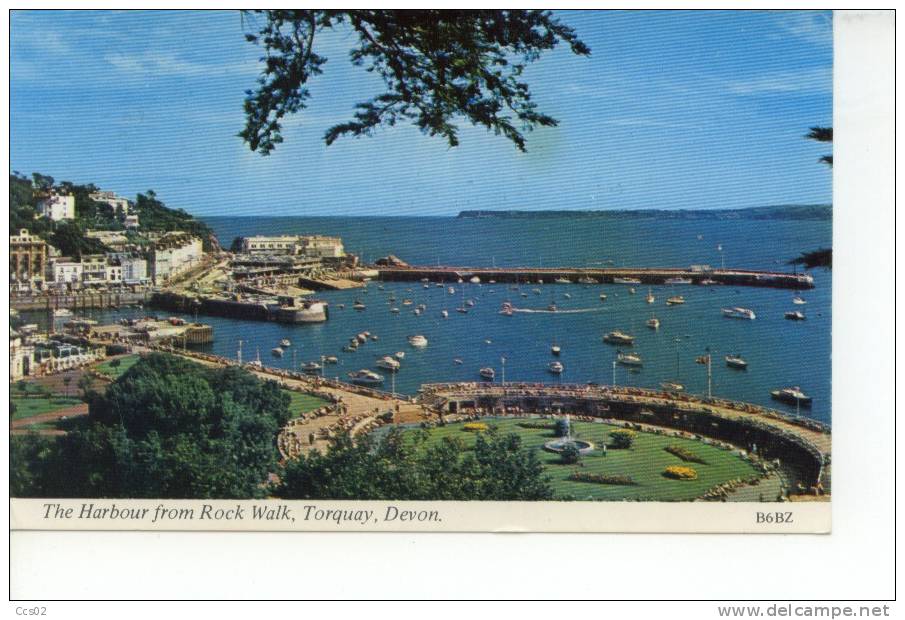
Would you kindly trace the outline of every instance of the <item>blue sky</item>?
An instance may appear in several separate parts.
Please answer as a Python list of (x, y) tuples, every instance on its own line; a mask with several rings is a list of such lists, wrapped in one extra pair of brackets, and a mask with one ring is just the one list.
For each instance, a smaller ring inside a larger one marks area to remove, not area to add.
[(237, 12), (13, 12), (11, 19), (11, 170), (48, 173), (56, 179), (95, 184), (130, 197), (151, 188), (169, 205), (200, 215), (447, 215), (466, 209), (732, 208), (793, 203), (830, 203), (831, 171), (816, 160), (830, 149), (801, 137), (812, 124), (832, 125), (832, 27), (830, 14), (790, 12), (559, 12), (593, 50), (590, 58), (574, 56), (563, 47), (545, 55), (525, 73), (541, 110), (560, 120), (560, 127), (539, 129), (528, 136), (528, 153), (519, 153), (509, 141), (461, 122), (461, 146), (450, 149), (442, 139), (423, 136), (415, 127), (398, 125), (361, 139), (342, 138), (328, 148), (321, 139), (326, 128), (351, 117), (354, 104), (380, 92), (381, 82), (348, 62), (347, 52), (354, 39), (348, 32), (331, 32), (316, 41), (316, 50), (329, 58), (322, 75), (312, 81), (310, 107), (286, 122), (285, 141), (269, 158), (251, 152), (236, 135), (243, 127), (243, 92), (254, 85), (260, 49), (244, 41), (242, 23)]

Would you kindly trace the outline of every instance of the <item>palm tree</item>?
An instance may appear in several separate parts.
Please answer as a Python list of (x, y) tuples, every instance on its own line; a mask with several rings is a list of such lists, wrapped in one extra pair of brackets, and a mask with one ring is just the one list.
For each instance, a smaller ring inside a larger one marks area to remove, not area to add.
[[(827, 127), (813, 126), (805, 136), (806, 138), (821, 142), (832, 143), (833, 139), (833, 131), (832, 127)], [(825, 163), (831, 167), (833, 164), (833, 155), (824, 155), (819, 160), (820, 162)]]

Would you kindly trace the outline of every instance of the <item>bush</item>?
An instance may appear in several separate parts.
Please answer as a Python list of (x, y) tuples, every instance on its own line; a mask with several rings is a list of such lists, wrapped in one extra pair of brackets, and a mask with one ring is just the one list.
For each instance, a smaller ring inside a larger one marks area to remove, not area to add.
[(633, 446), (637, 433), (634, 431), (626, 429), (617, 429), (609, 433), (613, 448), (627, 449)]
[(615, 475), (597, 474), (581, 472), (573, 472), (568, 479), (574, 481), (594, 483), (598, 484), (619, 485), (628, 486), (637, 484), (630, 476), (622, 475)]
[(568, 420), (564, 418), (560, 418), (555, 421), (554, 429), (554, 433), (556, 437), (565, 437), (569, 435), (570, 425)]
[(698, 477), (695, 469), (687, 466), (679, 466), (675, 465), (673, 466), (669, 466), (664, 470), (663, 475), (669, 478), (680, 480), (694, 480)]
[(522, 428), (526, 429), (545, 430), (555, 430), (554, 425), (549, 424), (545, 423), (533, 422), (521, 422), (516, 425)]
[(575, 445), (570, 443), (564, 447), (560, 453), (561, 462), (564, 464), (575, 464), (579, 462), (581, 455), (579, 450)]
[(694, 453), (679, 445), (668, 445), (663, 449), (684, 461), (702, 464), (706, 464), (706, 461)]
[(487, 424), (480, 422), (468, 422), (463, 425), (463, 431), (472, 432), (485, 432), (489, 430), (489, 428)]

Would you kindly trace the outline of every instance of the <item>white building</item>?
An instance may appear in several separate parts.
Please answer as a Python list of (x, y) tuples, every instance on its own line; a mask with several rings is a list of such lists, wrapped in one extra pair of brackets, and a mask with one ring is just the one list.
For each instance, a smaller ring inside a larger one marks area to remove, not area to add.
[(83, 276), (83, 268), (81, 263), (70, 258), (62, 257), (51, 261), (52, 277), (52, 282), (70, 284), (81, 283)]
[(28, 375), (32, 374), (32, 362), (34, 354), (34, 347), (24, 342), (22, 337), (14, 330), (10, 327), (10, 381), (16, 381)]
[(321, 258), (342, 258), (345, 254), (343, 244), (341, 239), (337, 237), (331, 237), (315, 235), (299, 237), (300, 253), (305, 256)]
[(140, 227), (139, 220), (139, 216), (136, 214), (130, 214), (125, 217), (123, 223), (124, 227), (128, 229), (136, 229)]
[(37, 201), (37, 210), (40, 215), (55, 221), (70, 220), (75, 219), (75, 199), (74, 195), (62, 195), (52, 194)]
[(341, 238), (316, 235), (285, 235), (281, 236), (255, 236), (242, 238), (242, 253), (259, 254), (267, 253), (300, 255), (319, 258), (330, 257), (343, 257), (345, 253)]
[(122, 281), (126, 284), (143, 284), (148, 282), (148, 262), (143, 258), (138, 256), (124, 255), (118, 256), (122, 271)]
[(81, 263), (83, 272), (83, 276), (82, 280), (84, 284), (106, 284), (108, 281), (108, 267), (106, 255), (87, 255), (82, 257)]
[(286, 235), (282, 236), (255, 236), (242, 238), (242, 253), (295, 253), (295, 249), (298, 242), (298, 236), (292, 235)]
[(89, 194), (89, 198), (97, 202), (105, 203), (112, 207), (115, 214), (129, 215), (131, 209), (128, 199), (117, 196), (113, 191), (99, 191)]
[(151, 276), (155, 284), (160, 284), (198, 265), (203, 257), (202, 241), (198, 238), (182, 233), (177, 233), (165, 236), (155, 243), (151, 255)]

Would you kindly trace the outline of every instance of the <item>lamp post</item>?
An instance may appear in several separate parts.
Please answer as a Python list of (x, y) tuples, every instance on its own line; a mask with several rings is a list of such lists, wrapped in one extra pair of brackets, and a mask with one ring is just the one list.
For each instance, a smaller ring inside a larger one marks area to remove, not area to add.
[(506, 359), (505, 357), (501, 357), (501, 383), (504, 388), (505, 386), (505, 365)]
[(617, 362), (615, 358), (612, 363), (612, 386), (615, 387), (616, 385), (616, 372)]

